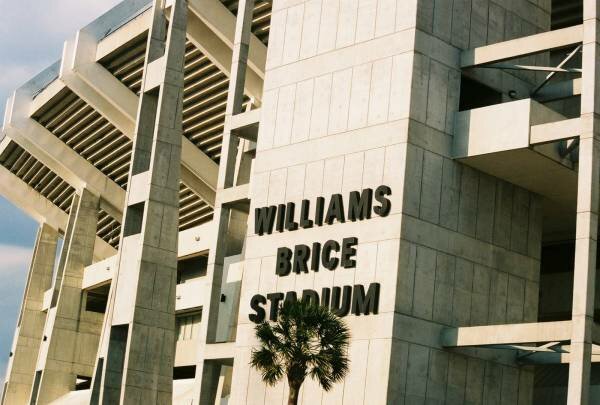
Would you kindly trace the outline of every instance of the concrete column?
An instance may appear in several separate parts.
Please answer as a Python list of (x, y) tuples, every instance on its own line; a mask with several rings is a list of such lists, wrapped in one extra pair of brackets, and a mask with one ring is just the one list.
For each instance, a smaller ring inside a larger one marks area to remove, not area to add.
[(92, 264), (99, 206), (99, 198), (85, 189), (74, 197), (70, 213), (70, 219), (55, 281), (55, 296), (48, 312), (44, 329), (44, 340), (37, 362), (37, 370), (32, 393), (32, 403), (49, 403), (75, 389), (77, 376), (91, 376), (101, 328), (102, 314), (85, 311), (85, 294), (82, 288), (83, 273), (86, 266)]
[(164, 1), (154, 0), (153, 19), (149, 35), (136, 128), (119, 255), (119, 263), (109, 297), (109, 310), (93, 383), (92, 403), (115, 404), (170, 404), (172, 400), (172, 379), (175, 350), (175, 308), (181, 151), (182, 137), (183, 73), (186, 37), (187, 4), (185, 0), (173, 0), (168, 17)]
[[(204, 361), (204, 349), (206, 344), (215, 343), (216, 339), (220, 297), (223, 278), (223, 272), (224, 260), (227, 255), (232, 237), (230, 233), (230, 221), (240, 214), (229, 207), (219, 203), (215, 206), (214, 219), (216, 226), (216, 234), (213, 247), (209, 253), (207, 275), (210, 287), (209, 298), (206, 302), (202, 312), (207, 315), (201, 325), (200, 336), (205, 345), (198, 351), (198, 362), (196, 366), (196, 386), (199, 390), (199, 404), (210, 404), (215, 403), (221, 371), (221, 364), (213, 361)], [(236, 164), (240, 139), (233, 134), (227, 124), (231, 116), (242, 112), (244, 95), (244, 90), (250, 44), (252, 34), (251, 30), (254, 4), (254, 0), (239, 0), (232, 56), (231, 70), (226, 111), (226, 121), (223, 137), (217, 189), (217, 193), (227, 188), (235, 186)]]
[(26, 403), (31, 392), (35, 371), (37, 355), (40, 347), (46, 315), (42, 310), (44, 294), (51, 286), (58, 238), (58, 232), (47, 224), (42, 222), (38, 231), (30, 266), (23, 300), (12, 347), (6, 374), (6, 379), (2, 401), (3, 405)]
[(581, 119), (586, 123), (584, 133), (580, 135), (576, 235), (573, 294), (571, 351), (569, 368), (568, 405), (585, 405), (589, 404), (592, 340), (592, 335), (595, 295), (596, 261), (600, 168), (599, 138), (600, 130), (597, 115), (600, 110), (600, 68), (596, 62), (600, 54), (598, 31), (598, 12), (596, 0), (584, 0), (584, 33), (582, 63)]

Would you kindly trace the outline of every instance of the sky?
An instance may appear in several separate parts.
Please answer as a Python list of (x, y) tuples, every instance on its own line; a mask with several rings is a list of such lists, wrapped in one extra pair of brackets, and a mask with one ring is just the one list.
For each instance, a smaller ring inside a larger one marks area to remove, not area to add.
[[(60, 58), (64, 41), (74, 36), (77, 30), (95, 19), (121, 0), (0, 0), (0, 80), (0, 117), (3, 117), (6, 99), (12, 91)], [(35, 222), (0, 196), (0, 383), (4, 381), (5, 372), (30, 260), (38, 226)]]

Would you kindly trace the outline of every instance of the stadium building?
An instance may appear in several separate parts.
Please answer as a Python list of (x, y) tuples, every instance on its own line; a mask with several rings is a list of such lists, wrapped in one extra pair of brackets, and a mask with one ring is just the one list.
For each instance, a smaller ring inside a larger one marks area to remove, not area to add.
[(286, 383), (268, 387), (249, 365), (256, 321), (276, 319), (278, 306), (285, 300), (308, 299), (329, 307), (344, 319), (351, 331), (350, 369), (346, 378), (326, 393), (310, 378), (302, 386), (300, 404), (600, 404), (600, 300), (596, 290), (598, 211), (600, 200), (600, 6), (591, 0), (126, 0), (66, 40), (61, 59), (16, 90), (7, 103), (0, 144), (0, 193), (40, 223), (11, 353), (1, 404), (283, 404), (287, 399)]

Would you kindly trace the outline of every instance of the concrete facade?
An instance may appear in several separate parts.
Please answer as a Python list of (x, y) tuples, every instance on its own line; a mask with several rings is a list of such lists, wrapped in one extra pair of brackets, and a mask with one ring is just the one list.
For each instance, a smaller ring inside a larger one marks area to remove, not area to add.
[[(287, 385), (266, 386), (249, 364), (257, 318), (274, 319), (279, 302), (312, 294), (343, 317), (351, 331), (349, 374), (327, 393), (309, 378), (300, 390), (300, 404), (590, 404), (600, 400), (597, 363), (600, 332), (594, 316), (600, 304), (595, 292), (596, 246), (600, 172), (597, 138), (597, 8), (594, 0), (276, 0), (272, 2), (204, 0), (127, 0), (67, 40), (62, 61), (34, 78), (10, 97), (0, 145), (1, 180), (0, 191), (41, 223), (1, 403), (162, 404), (282, 404), (287, 400)], [(51, 264), (59, 233), (64, 241), (57, 266)]]

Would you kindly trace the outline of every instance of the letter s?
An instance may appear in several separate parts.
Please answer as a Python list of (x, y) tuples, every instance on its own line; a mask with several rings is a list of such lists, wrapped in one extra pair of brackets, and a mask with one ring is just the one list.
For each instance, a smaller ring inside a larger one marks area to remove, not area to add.
[(266, 314), (265, 310), (260, 306), (266, 304), (266, 299), (263, 295), (257, 294), (252, 297), (250, 304), (251, 308), (255, 311), (255, 314), (249, 314), (249, 320), (254, 323), (258, 324), (264, 321)]
[(386, 196), (391, 194), (391, 188), (385, 185), (381, 185), (376, 189), (374, 193), (374, 198), (382, 205), (373, 207), (375, 214), (384, 217), (388, 215), (391, 209), (391, 204), (390, 200)]

